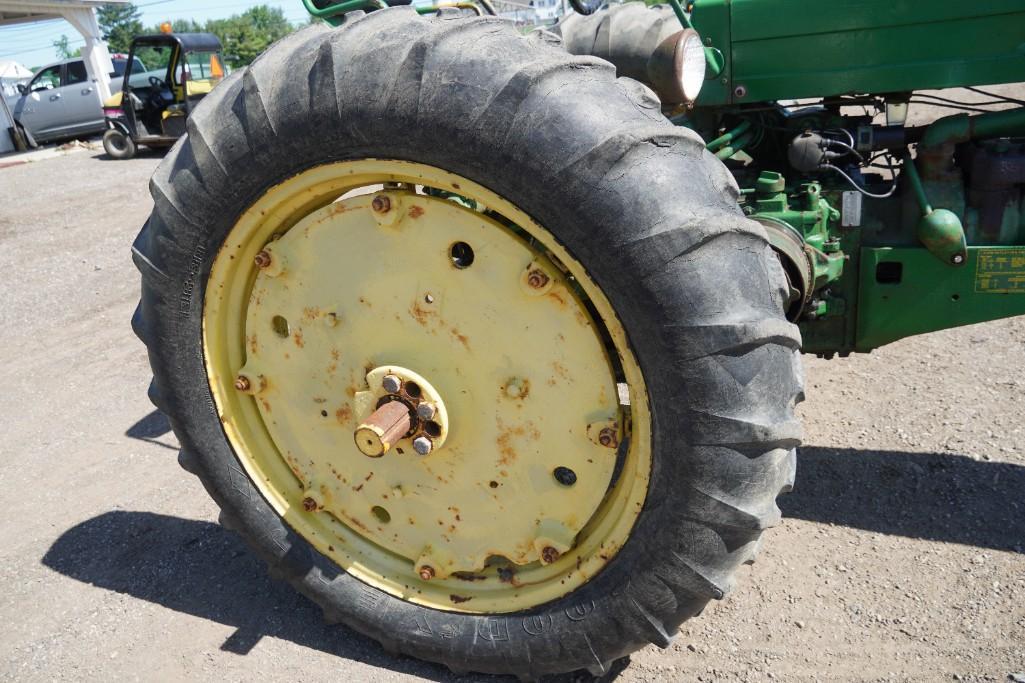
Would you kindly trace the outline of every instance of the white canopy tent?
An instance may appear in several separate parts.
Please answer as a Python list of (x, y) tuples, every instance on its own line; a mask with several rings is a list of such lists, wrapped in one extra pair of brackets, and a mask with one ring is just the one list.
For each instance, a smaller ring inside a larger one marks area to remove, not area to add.
[(17, 93), (15, 88), (16, 84), (26, 82), (33, 74), (31, 71), (19, 63), (11, 60), (0, 60), (0, 95), (13, 95)]

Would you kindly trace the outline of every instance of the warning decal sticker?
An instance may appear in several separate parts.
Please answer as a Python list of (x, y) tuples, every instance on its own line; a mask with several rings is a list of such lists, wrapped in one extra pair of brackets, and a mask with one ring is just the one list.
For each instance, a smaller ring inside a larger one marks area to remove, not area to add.
[(1025, 294), (1025, 249), (1019, 248), (1009, 248), (1007, 249), (981, 249), (977, 251), (977, 262), (975, 282), (975, 291), (989, 293), (1020, 293)]

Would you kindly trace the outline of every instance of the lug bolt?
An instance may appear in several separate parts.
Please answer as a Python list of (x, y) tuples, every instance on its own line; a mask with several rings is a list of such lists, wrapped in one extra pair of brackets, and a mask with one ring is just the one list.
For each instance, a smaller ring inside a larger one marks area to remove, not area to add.
[(401, 380), (396, 375), (386, 375), (382, 381), (382, 386), (386, 392), (394, 394), (399, 392), (401, 385)]
[(534, 289), (540, 289), (547, 285), (550, 280), (549, 276), (543, 271), (539, 269), (532, 269), (527, 276), (527, 284)]
[(542, 549), (541, 555), (542, 561), (546, 564), (551, 564), (558, 560), (561, 554), (555, 547), (547, 546)]
[(317, 502), (313, 498), (308, 496), (303, 499), (302, 504), (305, 511), (310, 512), (315, 511), (318, 506)]
[(577, 477), (576, 473), (571, 469), (561, 466), (554, 468), (553, 475), (557, 482), (565, 486), (571, 486), (576, 483)]
[(600, 430), (598, 437), (598, 440), (601, 445), (610, 448), (616, 448), (618, 445), (618, 434), (616, 429), (612, 427), (605, 427)]
[(419, 568), (418, 573), (421, 579), (425, 581), (431, 580), (435, 575), (435, 570), (430, 565), (424, 565)]
[(234, 386), (236, 390), (243, 392), (248, 391), (251, 387), (250, 379), (243, 375), (239, 375), (234, 382)]
[(961, 254), (957, 254), (952, 257), (951, 262), (958, 265), (964, 262), (964, 256)]
[(418, 417), (423, 420), (432, 420), (436, 413), (436, 407), (430, 403), (424, 402), (417, 405), (416, 412)]
[(269, 267), (272, 262), (271, 254), (265, 250), (261, 250), (254, 258), (254, 262), (257, 267), (263, 269)]
[(391, 208), (391, 202), (389, 197), (385, 195), (376, 195), (372, 201), (372, 208), (375, 213), (387, 213)]
[(413, 440), (413, 448), (419, 455), (424, 456), (428, 455), (433, 450), (433, 443), (429, 437), (421, 436)]

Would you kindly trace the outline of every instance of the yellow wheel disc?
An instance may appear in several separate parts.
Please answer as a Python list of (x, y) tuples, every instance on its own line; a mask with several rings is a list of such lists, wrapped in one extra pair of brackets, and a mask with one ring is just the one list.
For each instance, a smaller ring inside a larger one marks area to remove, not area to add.
[(430, 166), (395, 160), (362, 160), (317, 166), (268, 190), (233, 226), (211, 269), (204, 305), (204, 348), (211, 389), (229, 441), (257, 488), (291, 527), (350, 574), (404, 600), (439, 609), (475, 613), (499, 613), (527, 609), (571, 592), (599, 572), (625, 543), (645, 500), (651, 461), (651, 435), (646, 389), (622, 327), (609, 302), (581, 265), (545, 229), (501, 196), (464, 178)]

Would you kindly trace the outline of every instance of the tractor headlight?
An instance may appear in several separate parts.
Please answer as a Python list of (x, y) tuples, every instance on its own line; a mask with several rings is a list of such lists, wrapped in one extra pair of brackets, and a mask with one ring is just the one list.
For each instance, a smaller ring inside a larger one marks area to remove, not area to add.
[(696, 101), (705, 80), (706, 62), (704, 48), (700, 35), (692, 29), (684, 29), (666, 38), (656, 49), (648, 60), (647, 69), (650, 82), (665, 104), (691, 104)]
[(706, 68), (706, 61), (703, 43), (698, 33), (694, 31), (685, 31), (685, 36), (682, 41), (681, 54), (680, 81), (685, 101), (689, 103), (695, 102), (704, 83)]

